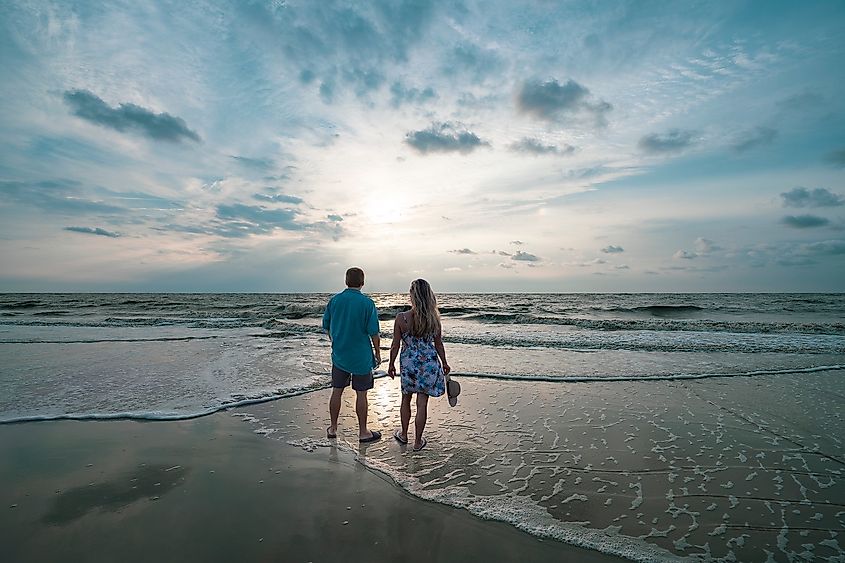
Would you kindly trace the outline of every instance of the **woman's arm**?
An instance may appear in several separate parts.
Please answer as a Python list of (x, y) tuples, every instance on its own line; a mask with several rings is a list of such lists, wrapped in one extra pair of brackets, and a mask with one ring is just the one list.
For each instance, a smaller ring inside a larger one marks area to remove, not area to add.
[(442, 339), (442, 330), (436, 334), (434, 340), (435, 348), (439, 357), (444, 371), (444, 375), (448, 375), (450, 373), (451, 369), (446, 360), (446, 355), (445, 350)]
[(389, 364), (388, 369), (388, 374), (391, 378), (395, 377), (396, 372), (395, 365), (395, 361), (400, 348), (401, 338), (400, 316), (398, 314), (394, 322), (393, 338), (390, 350)]

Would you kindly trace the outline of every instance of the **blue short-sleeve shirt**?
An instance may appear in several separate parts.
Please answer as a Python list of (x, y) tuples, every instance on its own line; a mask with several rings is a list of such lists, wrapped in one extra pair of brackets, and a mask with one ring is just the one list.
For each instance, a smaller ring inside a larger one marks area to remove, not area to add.
[(370, 337), (379, 333), (378, 313), (373, 301), (356, 288), (349, 288), (333, 296), (329, 301), (322, 319), (322, 326), (330, 335), (332, 342), (332, 363), (339, 368), (355, 375), (368, 375), (375, 366), (374, 357)]

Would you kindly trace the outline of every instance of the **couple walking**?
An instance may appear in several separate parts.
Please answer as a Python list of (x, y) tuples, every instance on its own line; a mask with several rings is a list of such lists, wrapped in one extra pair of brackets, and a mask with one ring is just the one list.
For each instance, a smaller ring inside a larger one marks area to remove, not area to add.
[[(356, 393), (356, 409), (359, 427), (359, 441), (363, 443), (372, 442), (381, 438), (381, 432), (367, 428), (368, 402), (366, 392), (374, 386), (372, 370), (381, 363), (378, 315), (374, 302), (360, 291), (364, 284), (364, 272), (359, 268), (350, 268), (346, 273), (346, 289), (331, 298), (326, 308), (322, 322), (323, 329), (328, 332), (332, 345), (332, 393), (329, 403), (331, 424), (327, 429), (327, 438), (335, 438), (343, 390), (350, 384)], [(411, 310), (396, 315), (389, 361), (388, 374), (393, 379), (396, 374), (395, 359), (400, 355), (400, 374), (402, 397), (400, 412), (401, 428), (395, 431), (394, 438), (402, 444), (409, 443), (408, 430), (410, 421), (412, 396), (416, 393), (415, 435), (413, 445), (414, 452), (422, 449), (427, 445), (423, 433), (427, 418), (428, 396), (442, 396), (447, 389), (446, 380), (450, 371), (442, 341), (440, 319), (435, 296), (428, 282), (422, 279), (412, 281), (410, 289)], [(454, 405), (459, 389), (457, 382), (449, 381), (450, 404)]]

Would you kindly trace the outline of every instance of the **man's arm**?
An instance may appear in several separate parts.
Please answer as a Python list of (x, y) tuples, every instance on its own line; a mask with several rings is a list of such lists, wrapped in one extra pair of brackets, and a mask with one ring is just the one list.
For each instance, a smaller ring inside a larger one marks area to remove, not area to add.
[(380, 338), (381, 337), (377, 334), (370, 336), (373, 345), (375, 356), (375, 360), (377, 365), (381, 363)]
[(373, 305), (367, 323), (367, 332), (370, 336), (373, 346), (376, 364), (377, 365), (381, 363), (381, 354), (380, 345), (378, 313), (374, 303)]
[(331, 312), (330, 314), (331, 306), (331, 299), (327, 305), (322, 318), (322, 327), (324, 331), (328, 334), (330, 342), (331, 340), (330, 328), (331, 324)]

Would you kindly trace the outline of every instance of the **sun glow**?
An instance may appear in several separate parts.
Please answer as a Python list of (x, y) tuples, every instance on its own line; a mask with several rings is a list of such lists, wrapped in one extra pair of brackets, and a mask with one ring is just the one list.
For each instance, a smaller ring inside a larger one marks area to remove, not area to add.
[(401, 220), (406, 217), (408, 202), (401, 196), (394, 194), (383, 196), (373, 196), (364, 202), (363, 213), (368, 222), (379, 224), (393, 223)]

